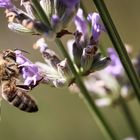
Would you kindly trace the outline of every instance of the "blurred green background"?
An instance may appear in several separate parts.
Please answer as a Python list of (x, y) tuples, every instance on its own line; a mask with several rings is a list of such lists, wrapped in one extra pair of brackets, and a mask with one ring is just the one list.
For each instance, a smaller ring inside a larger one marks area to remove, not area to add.
[[(38, 103), (39, 108), (39, 112), (34, 114), (25, 113), (11, 106), (6, 102), (2, 100), (2, 115), (1, 113), (2, 120), (0, 123), (0, 140), (64, 140), (104, 140), (104, 138), (90, 114), (88, 110), (82, 100), (76, 94), (72, 94), (66, 89), (59, 89), (51, 88), (45, 85), (41, 85), (32, 91), (33, 96), (35, 97)], [(140, 43), (140, 0), (134, 0), (132, 1), (128, 0), (105, 0), (106, 3), (119, 32), (124, 42), (131, 45), (137, 54), (140, 49), (139, 45)], [(10, 31), (7, 27), (7, 22), (4, 17), (3, 10), (0, 10), (0, 49), (13, 48), (21, 48), (31, 53), (29, 56), (33, 61), (41, 60), (41, 57), (38, 51), (33, 50), (31, 46), (36, 41), (37, 37), (28, 35), (27, 36), (14, 33)], [(109, 123), (118, 135), (120, 140), (126, 137), (133, 136), (128, 126), (119, 106), (117, 107), (111, 107), (100, 109)], [(140, 130), (140, 120), (139, 122), (140, 114), (140, 110), (139, 105), (136, 100), (132, 100), (128, 104), (138, 125)], [(95, 9), (91, 0), (83, 1), (87, 10), (91, 12), (96, 10)], [(103, 45), (109, 47), (111, 46), (111, 44), (107, 36), (103, 36)], [(50, 47), (55, 48), (54, 44), (50, 44)]]

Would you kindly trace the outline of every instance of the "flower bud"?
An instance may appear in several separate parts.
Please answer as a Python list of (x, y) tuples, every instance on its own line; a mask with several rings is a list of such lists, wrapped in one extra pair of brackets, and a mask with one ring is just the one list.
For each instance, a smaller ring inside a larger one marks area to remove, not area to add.
[(93, 62), (92, 65), (91, 70), (90, 68), (91, 73), (92, 71), (96, 71), (101, 70), (105, 68), (110, 64), (111, 60), (109, 57), (103, 57), (105, 58), (101, 58), (98, 60)]
[(66, 79), (70, 79), (74, 76), (73, 75), (68, 65), (67, 59), (66, 59), (62, 61), (58, 64), (57, 65), (58, 71), (62, 76), (68, 78)]
[(40, 39), (35, 43), (34, 48), (37, 48), (35, 49), (39, 48), (43, 58), (44, 58), (45, 62), (52, 67), (57, 68), (57, 64), (60, 63), (60, 59), (59, 59), (54, 51), (48, 48), (47, 44), (45, 43), (45, 39), (42, 38)]
[(53, 81), (54, 88), (55, 87), (59, 88), (57, 87), (63, 87), (67, 85), (66, 82), (66, 80), (64, 79), (57, 79)]
[(83, 49), (83, 53), (81, 57), (81, 67), (82, 67), (84, 72), (85, 72), (89, 71), (92, 65), (93, 61), (93, 57), (95, 54), (94, 47), (90, 45), (88, 46), (87, 47)]

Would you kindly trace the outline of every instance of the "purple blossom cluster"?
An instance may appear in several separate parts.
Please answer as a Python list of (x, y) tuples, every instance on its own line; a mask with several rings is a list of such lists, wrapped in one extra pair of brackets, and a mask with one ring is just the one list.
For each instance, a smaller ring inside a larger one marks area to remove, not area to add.
[(10, 9), (14, 7), (14, 6), (11, 1), (12, 0), (0, 0), (0, 7)]
[(39, 74), (38, 67), (34, 64), (28, 59), (24, 56), (20, 50), (16, 50), (15, 52), (16, 56), (16, 62), (18, 65), (18, 66), (21, 70), (22, 75), (25, 81), (24, 80), (24, 85), (35, 86), (39, 80), (40, 81), (42, 78), (43, 77)]
[(87, 20), (91, 23), (92, 29), (92, 34), (95, 41), (98, 41), (102, 31), (106, 31), (104, 26), (101, 24), (101, 20), (99, 14), (95, 12), (96, 13), (90, 13), (87, 18)]
[(116, 49), (110, 48), (107, 49), (108, 54), (111, 59), (111, 62), (109, 66), (105, 68), (105, 72), (106, 70), (107, 72), (115, 77), (120, 77), (124, 75), (124, 70), (119, 58), (115, 50)]
[(91, 30), (94, 41), (96, 42), (98, 41), (101, 34), (101, 32), (105, 31), (105, 28), (101, 22), (101, 20), (99, 14), (95, 12), (93, 13), (88, 14), (87, 21), (85, 18), (83, 14), (83, 13), (82, 9), (79, 9), (75, 18), (75, 23), (77, 31), (81, 32), (83, 36), (87, 36), (88, 32), (88, 25), (92, 24), (91, 25)]
[[(70, 54), (76, 65), (82, 69), (84, 73), (92, 73), (92, 72), (97, 70), (102, 69), (107, 66), (110, 62), (110, 58), (108, 57), (106, 57), (102, 58), (102, 57), (98, 51), (99, 45), (98, 43), (102, 32), (105, 32), (105, 28), (102, 23), (100, 17), (98, 13), (94, 12), (95, 13), (90, 13), (87, 18), (84, 17), (82, 9), (78, 9), (78, 11), (74, 19), (75, 27), (76, 25), (75, 39), (73, 40), (69, 40), (68, 43), (68, 47)], [(91, 25), (91, 31), (89, 31), (89, 25)]]
[[(31, 33), (35, 35), (40, 35), (45, 34), (46, 37), (52, 39), (51, 41), (59, 37), (59, 38), (69, 33), (74, 39), (68, 41), (68, 49), (72, 58), (75, 68), (80, 72), (81, 76), (88, 76), (95, 73), (90, 84), (87, 81), (91, 88), (91, 83), (94, 83), (94, 92), (102, 92), (101, 96), (106, 96), (106, 92), (113, 92), (117, 93), (118, 90), (109, 83), (111, 81), (117, 85), (117, 89), (119, 87), (115, 79), (119, 78), (124, 76), (124, 71), (120, 61), (117, 54), (113, 48), (107, 48), (108, 56), (103, 57), (99, 50), (99, 43), (102, 32), (107, 32), (97, 12), (90, 13), (86, 18), (83, 13), (83, 10), (79, 8), (80, 0), (39, 0), (41, 8), (42, 8), (49, 22), (49, 25), (43, 21), (39, 17), (38, 13), (30, 0), (21, 0), (21, 4), (25, 9), (26, 11), (19, 9), (13, 4), (11, 0), (0, 0), (0, 7), (5, 8), (6, 10), (6, 16), (9, 22), (8, 27), (14, 31), (18, 32), (27, 33)], [(18, 66), (21, 71), (22, 76), (24, 80), (24, 85), (26, 85), (34, 87), (40, 82), (56, 87), (69, 86), (75, 82), (75, 78), (71, 71), (66, 58), (63, 60), (60, 59), (53, 50), (49, 49), (48, 46), (44, 40), (39, 40), (36, 44), (37, 48), (39, 48), (45, 63), (37, 62), (34, 64), (27, 58), (23, 54), (20, 50), (15, 50), (16, 58), (16, 62)], [(77, 31), (71, 32), (68, 31), (67, 27), (72, 21), (75, 25)], [(111, 101), (107, 98), (103, 101), (108, 101), (111, 105)], [(95, 72), (103, 69), (102, 73)], [(139, 62), (138, 60), (137, 65), (138, 69)], [(112, 79), (110, 81), (108, 79)]]
[[(72, 0), (74, 1), (69, 0), (63, 1), (65, 0), (59, 0), (53, 1), (55, 0), (50, 0), (46, 1), (42, 0), (39, 1), (42, 8), (45, 14), (48, 19), (49, 23), (46, 23), (38, 18), (39, 16), (35, 9), (36, 9), (30, 0), (24, 1), (25, 0), (21, 0), (21, 5), (24, 6), (25, 10), (25, 11), (22, 10), (16, 7), (11, 1), (12, 0), (0, 0), (0, 7), (5, 8), (6, 8), (6, 17), (7, 17), (9, 22), (8, 27), (12, 30), (16, 32), (25, 33), (30, 33), (35, 35), (39, 35), (44, 34), (50, 39), (55, 39), (55, 37), (60, 35), (62, 36), (65, 28), (67, 27), (72, 20), (74, 16), (77, 11), (79, 6), (80, 0)], [(67, 34), (67, 30), (66, 32), (64, 34)], [(49, 7), (48, 5), (49, 3)]]
[[(73, 57), (75, 57), (75, 65), (80, 66), (79, 69), (83, 69), (82, 71), (83, 75), (88, 73), (89, 74), (98, 69), (106, 67), (110, 61), (111, 60), (105, 57), (102, 61), (101, 55), (97, 52), (98, 47), (98, 43), (101, 33), (101, 32), (105, 31), (105, 29), (101, 22), (100, 17), (98, 13), (90, 13), (87, 18), (86, 20), (84, 16), (83, 17), (83, 13), (82, 9), (78, 9), (79, 1), (80, 0), (72, 1), (68, 0), (66, 1), (62, 0), (58, 0), (56, 4), (63, 6), (65, 6), (65, 11), (63, 11), (63, 15), (61, 9), (56, 9), (57, 11), (57, 16), (55, 13), (51, 14), (50, 12), (51, 16), (52, 25), (59, 25), (60, 21), (66, 21), (62, 23), (65, 24), (62, 28), (62, 30), (64, 29), (66, 25), (67, 17), (73, 13), (75, 16), (75, 12), (78, 10), (77, 14), (74, 18), (74, 22), (76, 26), (76, 31), (74, 34), (75, 38), (74, 42), (69, 45), (73, 47)], [(46, 43), (42, 42), (39, 45), (40, 51), (42, 54), (48, 66), (46, 67), (48, 67), (46, 71), (50, 70), (53, 73), (47, 72), (47, 74), (49, 74), (44, 77), (41, 76), (42, 69), (39, 65), (34, 64), (28, 59), (24, 56), (20, 50), (16, 50), (15, 52), (16, 56), (16, 61), (18, 65), (18, 66), (21, 70), (22, 75), (24, 79), (24, 84), (27, 85), (35, 86), (42, 78), (46, 79), (47, 82), (50, 81), (53, 83), (56, 83), (56, 85), (59, 85), (62, 81), (65, 82), (67, 78), (68, 79), (73, 79), (73, 74), (72, 76), (70, 69), (66, 66), (68, 65), (66, 59), (61, 61), (60, 60), (55, 54), (52, 50), (48, 49), (48, 47)], [(21, 13), (23, 14), (25, 13), (18, 9), (14, 6), (13, 5), (10, 0), (4, 1), (1, 0), (0, 7), (3, 7), (19, 15), (22, 20), (26, 20), (24, 18), (22, 19)], [(27, 17), (26, 16), (27, 20), (30, 16), (32, 20), (36, 17), (31, 12), (32, 9), (30, 9), (30, 13), (28, 8), (32, 8), (32, 3), (31, 5), (30, 1), (21, 1), (22, 5), (24, 5), (27, 13), (27, 16), (29, 15), (29, 17)], [(45, 10), (48, 10), (43, 7), (45, 4), (43, 0), (41, 0), (40, 3), (45, 12)], [(91, 24), (91, 36), (89, 36), (88, 25)], [(57, 79), (54, 79), (54, 72), (57, 78)], [(28, 6), (29, 2), (30, 3), (30, 7)], [(41, 27), (43, 29), (44, 29), (42, 25)], [(48, 13), (45, 14), (48, 16)], [(41, 65), (42, 68), (42, 64), (38, 64)], [(60, 79), (58, 79), (59, 76)], [(49, 78), (51, 77), (52, 79)], [(69, 81), (71, 84), (70, 80)], [(61, 82), (60, 81), (61, 78)]]

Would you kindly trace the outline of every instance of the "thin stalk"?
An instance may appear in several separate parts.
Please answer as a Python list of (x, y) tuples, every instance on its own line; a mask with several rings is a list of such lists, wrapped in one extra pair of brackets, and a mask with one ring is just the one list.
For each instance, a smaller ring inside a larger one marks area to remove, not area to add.
[(112, 42), (112, 43), (114, 46), (116, 50), (124, 68), (131, 83), (135, 92), (135, 94), (139, 102), (140, 102), (140, 81), (136, 73), (129, 57), (124, 45), (114, 24), (111, 17), (105, 4), (103, 0), (93, 0), (94, 3), (97, 9), (98, 10), (103, 22), (105, 27)]
[(119, 104), (124, 115), (127, 121), (129, 126), (130, 126), (130, 128), (137, 140), (140, 140), (140, 135), (138, 134), (140, 134), (138, 130), (138, 128), (133, 117), (131, 112), (129, 108), (122, 97), (121, 96), (120, 94), (119, 99), (119, 103), (121, 104)]
[[(57, 45), (61, 51), (64, 56), (65, 57), (67, 58), (69, 65), (71, 69), (71, 70), (76, 78), (76, 82), (79, 87), (79, 89), (80, 89), (83, 96), (83, 99), (90, 111), (96, 122), (100, 128), (102, 132), (106, 138), (108, 140), (117, 140), (117, 139), (113, 132), (110, 128), (97, 107), (93, 101), (84, 85), (81, 78), (79, 74), (76, 70), (73, 64), (73, 63), (70, 58), (62, 43), (60, 39), (56, 38), (55, 41)], [(37, 0), (32, 0), (32, 2), (39, 16), (41, 21), (46, 25), (50, 24), (45, 13), (44, 12)]]
[(61, 51), (64, 56), (65, 57), (67, 58), (69, 65), (71, 69), (71, 70), (76, 78), (76, 82), (80, 90), (83, 97), (83, 99), (85, 103), (89, 109), (98, 126), (99, 126), (102, 132), (106, 138), (108, 140), (117, 140), (117, 139), (111, 128), (109, 126), (103, 117), (103, 116), (99, 110), (90, 96), (87, 90), (84, 85), (82, 80), (79, 74), (76, 70), (74, 66), (73, 67), (73, 63), (62, 43), (61, 40), (56, 38), (56, 40), (55, 40), (58, 47)]
[(51, 28), (51, 25), (44, 11), (38, 1), (39, 0), (31, 0), (34, 7), (38, 15), (38, 16), (43, 23), (48, 27)]
[[(118, 101), (121, 109), (123, 113), (125, 118), (126, 118), (126, 122), (127, 120), (129, 127), (130, 125), (130, 128), (134, 135), (138, 140), (140, 140), (140, 136), (139, 133), (138, 128), (133, 117), (129, 108), (122, 97), (121, 96), (120, 94)], [(99, 41), (99, 46), (100, 50), (105, 57), (107, 54), (106, 48), (103, 46), (102, 45), (101, 41), (100, 43)], [(81, 6), (86, 16), (87, 16), (87, 13), (84, 7), (83, 2), (82, 0), (81, 2)]]

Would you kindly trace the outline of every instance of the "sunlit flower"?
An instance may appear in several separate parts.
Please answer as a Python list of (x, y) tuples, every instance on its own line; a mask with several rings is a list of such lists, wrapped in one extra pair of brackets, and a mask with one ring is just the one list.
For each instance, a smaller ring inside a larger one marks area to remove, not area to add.
[(79, 8), (76, 16), (75, 17), (74, 21), (75, 21), (76, 30), (80, 32), (80, 34), (81, 32), (83, 37), (84, 35), (83, 41), (87, 35), (88, 31), (88, 25), (86, 24), (88, 24), (83, 15), (83, 10)]
[(95, 41), (98, 41), (102, 31), (105, 31), (105, 27), (104, 27), (102, 23), (101, 25), (101, 20), (99, 14), (95, 12), (90, 14), (89, 14), (87, 18), (90, 23), (91, 21), (92, 30), (92, 34)]
[(56, 37), (60, 37), (66, 34), (70, 34), (69, 31), (68, 31), (65, 29), (71, 22), (77, 11), (79, 6), (80, 1), (79, 0), (73, 1), (75, 0), (70, 1), (70, 0), (65, 1), (63, 0), (40, 0), (40, 4), (44, 12), (44, 15), (46, 15), (46, 19), (48, 19), (48, 22), (45, 22), (40, 19), (38, 13), (35, 9), (36, 9), (32, 3), (33, 2), (29, 0), (23, 1), (25, 0), (21, 0), (21, 6), (22, 4), (25, 8), (25, 11), (22, 10), (13, 5), (10, 0), (0, 0), (0, 7), (2, 7), (6, 8), (6, 16), (8, 19), (8, 23), (9, 21), (8, 27), (13, 31), (21, 33), (30, 33), (36, 35), (46, 34), (47, 38), (52, 40), (56, 38)]
[(12, 0), (0, 0), (0, 7), (9, 9), (14, 7), (14, 6), (11, 1)]
[(40, 73), (43, 73), (43, 80), (41, 81), (42, 83), (56, 87), (61, 87), (68, 86), (68, 85), (73, 77), (73, 75), (69, 67), (66, 59), (62, 60), (58, 57), (54, 51), (50, 49), (43, 38), (41, 38), (35, 43), (33, 47), (36, 49), (39, 49), (42, 56), (46, 63), (38, 62), (36, 62), (37, 67), (38, 66)]
[(21, 52), (22, 51), (17, 50), (15, 51), (16, 57), (16, 62), (17, 62), (19, 66), (18, 66), (21, 70), (22, 75), (25, 81), (24, 82), (25, 85), (33, 85), (33, 86), (37, 84), (37, 80), (38, 81), (42, 79), (42, 76), (39, 74), (38, 67), (25, 57)]
[[(85, 19), (82, 9), (79, 9), (74, 19), (76, 28), (75, 37), (75, 39), (73, 40), (69, 40), (68, 43), (67, 43), (70, 54), (75, 64), (85, 73), (90, 73), (97, 70), (101, 69), (105, 67), (109, 64), (110, 60), (110, 58), (109, 57), (101, 58), (101, 56), (98, 51), (97, 53), (98, 47), (98, 43), (100, 35), (102, 31), (105, 31), (103, 26), (100, 21), (100, 17), (98, 13), (89, 14), (88, 19), (88, 20)], [(88, 30), (88, 24), (92, 23), (92, 29), (91, 33)], [(89, 35), (90, 33), (92, 35)], [(87, 33), (89, 32), (89, 34)]]
[(108, 54), (111, 59), (111, 62), (109, 66), (105, 68), (106, 71), (114, 76), (119, 77), (117, 76), (122, 76), (124, 72), (122, 65), (118, 56), (116, 52), (113, 48), (108, 48)]

